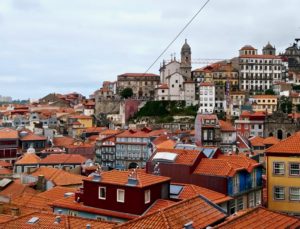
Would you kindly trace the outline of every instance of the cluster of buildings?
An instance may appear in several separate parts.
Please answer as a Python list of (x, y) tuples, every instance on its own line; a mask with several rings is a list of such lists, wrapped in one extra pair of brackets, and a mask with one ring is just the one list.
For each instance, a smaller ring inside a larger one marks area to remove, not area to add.
[[(0, 228), (188, 228), (273, 228), (275, 224), (280, 228), (300, 228), (300, 124), (298, 87), (300, 83), (300, 55), (297, 43), (286, 49), (285, 53), (277, 55), (275, 47), (268, 43), (260, 55), (254, 47), (247, 45), (240, 49), (238, 57), (214, 63), (199, 69), (192, 70), (191, 48), (186, 40), (182, 47), (180, 61), (174, 57), (160, 65), (160, 75), (149, 73), (125, 73), (118, 76), (115, 82), (105, 81), (100, 89), (87, 98), (77, 93), (63, 94), (51, 93), (40, 99), (26, 104), (5, 104), (0, 107)], [(176, 118), (180, 124), (164, 123), (159, 127), (152, 124), (147, 116), (142, 124), (128, 121), (149, 101), (159, 103), (163, 101), (178, 101), (199, 109), (191, 124), (181, 123), (180, 114)], [(130, 87), (133, 95), (129, 98), (122, 98), (121, 92)], [(290, 113), (283, 109), (289, 103), (292, 107)]]

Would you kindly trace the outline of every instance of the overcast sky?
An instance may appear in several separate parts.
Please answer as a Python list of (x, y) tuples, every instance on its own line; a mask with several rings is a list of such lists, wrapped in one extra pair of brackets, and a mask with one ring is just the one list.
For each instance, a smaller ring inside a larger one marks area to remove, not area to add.
[[(51, 92), (65, 93), (76, 91), (87, 96), (97, 89), (101, 87), (103, 80), (116, 80), (117, 75), (127, 72), (144, 72), (159, 54), (203, 4), (206, 0), (103, 0), (0, 0), (0, 95), (11, 96), (16, 99), (39, 98)], [(234, 0), (211, 0), (206, 7), (186, 30), (170, 48), (163, 57), (169, 59), (171, 53), (177, 53), (177, 58), (186, 37), (191, 47), (193, 59), (204, 58), (230, 58), (236, 56), (240, 47), (249, 43), (260, 50), (269, 41), (281, 52), (293, 42), (295, 37), (300, 37), (300, 0), (281, 1), (277, 0), (254, 0), (250, 1)], [(159, 63), (162, 59), (149, 71), (158, 74)]]

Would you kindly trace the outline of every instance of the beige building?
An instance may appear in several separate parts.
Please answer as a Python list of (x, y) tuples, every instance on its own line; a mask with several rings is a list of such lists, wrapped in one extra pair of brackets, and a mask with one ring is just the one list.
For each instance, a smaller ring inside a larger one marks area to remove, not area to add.
[(275, 111), (277, 111), (277, 103), (278, 99), (277, 96), (273, 95), (256, 95), (251, 98), (252, 102), (252, 106), (254, 111), (266, 111), (267, 109), (268, 114), (271, 114)]

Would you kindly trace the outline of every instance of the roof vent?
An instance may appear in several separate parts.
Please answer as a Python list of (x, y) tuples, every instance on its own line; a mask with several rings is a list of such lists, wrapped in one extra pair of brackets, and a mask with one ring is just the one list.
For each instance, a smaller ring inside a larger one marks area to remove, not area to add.
[(30, 224), (34, 224), (38, 222), (39, 220), (39, 218), (37, 217), (33, 217), (29, 220), (28, 221), (27, 223)]
[(137, 170), (138, 166), (137, 165), (136, 169), (133, 170), (128, 176), (128, 181), (127, 185), (132, 186), (136, 186), (138, 183), (137, 174)]
[(62, 221), (60, 220), (62, 220), (60, 216), (56, 216), (55, 218), (55, 222), (53, 223), (58, 224)]
[(91, 229), (91, 225), (90, 224), (86, 224), (86, 229)]
[(160, 173), (159, 162), (157, 162), (154, 167), (153, 172), (154, 175), (158, 175), (159, 177)]
[(191, 221), (185, 224), (184, 225), (184, 229), (194, 229), (193, 225), (193, 221)]

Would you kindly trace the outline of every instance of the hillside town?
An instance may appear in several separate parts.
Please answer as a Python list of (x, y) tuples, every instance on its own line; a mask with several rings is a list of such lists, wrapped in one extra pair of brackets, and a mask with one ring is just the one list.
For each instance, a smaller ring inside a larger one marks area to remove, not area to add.
[(52, 92), (39, 99), (31, 99), (16, 104), (10, 96), (0, 97), (0, 228), (186, 228), (300, 228), (300, 48), (297, 39), (284, 50), (276, 50), (275, 44), (267, 41), (264, 47), (256, 47), (246, 44), (236, 51), (236, 56), (210, 63), (197, 69), (193, 67), (192, 46), (186, 38), (179, 49), (180, 57), (173, 55), (159, 64), (157, 72), (120, 72), (113, 81), (104, 81), (95, 86), (95, 90), (89, 97), (76, 92), (65, 94)]

